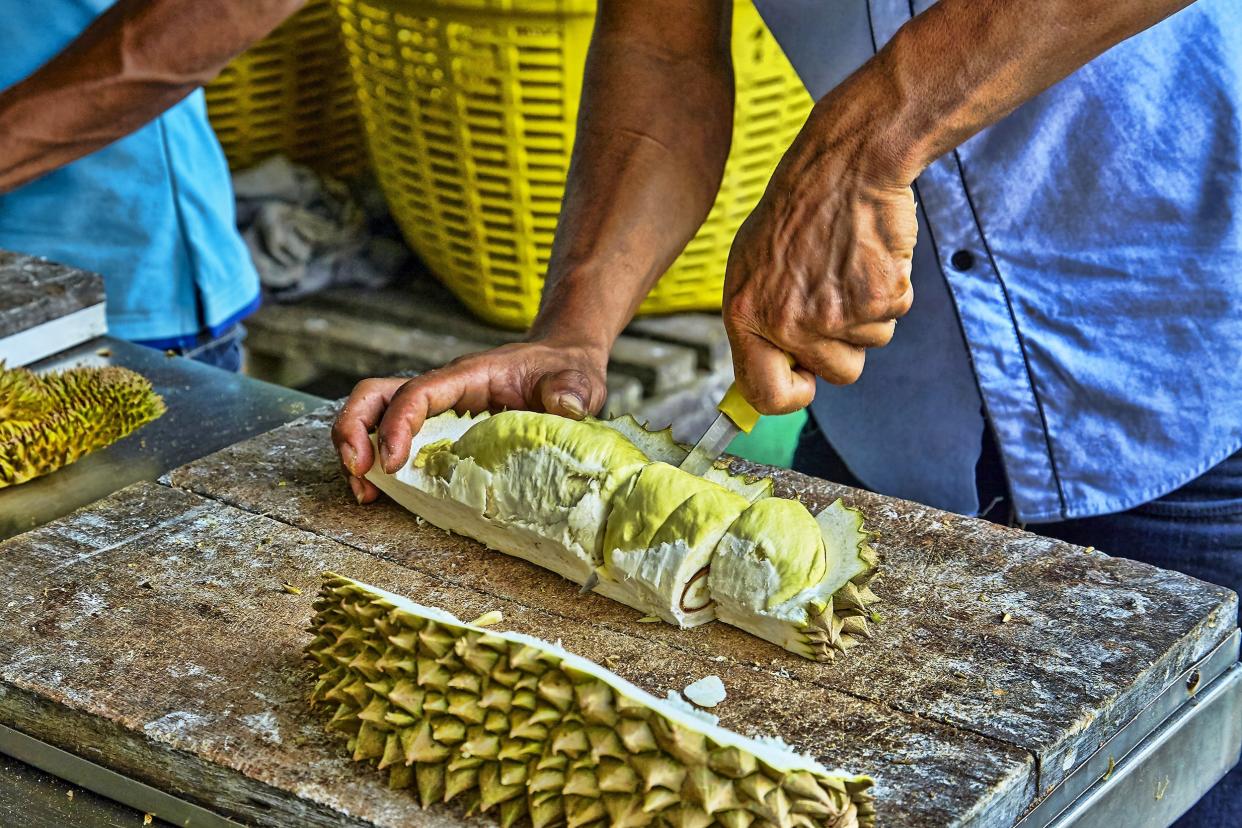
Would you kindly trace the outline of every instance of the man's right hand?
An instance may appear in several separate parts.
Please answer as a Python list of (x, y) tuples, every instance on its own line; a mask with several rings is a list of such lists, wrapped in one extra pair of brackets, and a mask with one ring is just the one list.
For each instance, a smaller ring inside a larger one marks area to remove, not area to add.
[(377, 431), (381, 468), (392, 474), (404, 465), (408, 457), (411, 441), (426, 419), (451, 409), (459, 413), (519, 409), (541, 411), (579, 419), (600, 409), (604, 401), (607, 351), (593, 347), (557, 345), (544, 341), (511, 344), (459, 358), (444, 366), (411, 379), (381, 378), (363, 380), (354, 388), (332, 427), (332, 439), (358, 503), (369, 503), (378, 496), (378, 489), (363, 477), (376, 460), (368, 434), (373, 428)]

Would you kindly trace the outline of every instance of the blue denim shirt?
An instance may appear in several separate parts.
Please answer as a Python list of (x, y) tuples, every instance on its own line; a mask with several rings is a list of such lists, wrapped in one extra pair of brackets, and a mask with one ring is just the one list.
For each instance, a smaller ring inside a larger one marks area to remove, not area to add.
[[(929, 166), (914, 186), (921, 209), (914, 273), (915, 303), (889, 347), (870, 352), (862, 380), (848, 389), (821, 385), (812, 411), (835, 448), (859, 478), (880, 491), (969, 514), (979, 510), (973, 477), (985, 417), (996, 433), (1018, 517), (1033, 523), (1122, 511), (1178, 488), (1242, 447), (1242, 5), (1235, 0), (1199, 0), (1181, 13), (1117, 46)], [(932, 4), (903, 0), (757, 0), (757, 6), (815, 97), (819, 97), (861, 64), (909, 18)]]
[[(192, 345), (198, 335), (217, 336), (258, 304), (258, 276), (234, 224), (234, 205), (226, 161), (208, 122), (202, 91), (195, 93), (142, 128), (104, 148), (0, 197), (0, 247), (35, 254), (99, 273), (105, 278), (108, 323), (111, 334), (163, 347)], [(20, 81), (55, 55), (111, 4), (113, 0), (48, 0), (34, 4), (20, 0), (0, 0), (0, 89)]]

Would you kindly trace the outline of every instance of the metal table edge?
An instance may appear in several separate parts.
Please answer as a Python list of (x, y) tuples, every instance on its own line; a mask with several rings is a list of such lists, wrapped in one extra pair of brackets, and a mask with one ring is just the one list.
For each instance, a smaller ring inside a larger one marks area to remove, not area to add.
[(1196, 706), (1198, 698), (1227, 678), (1222, 678), (1238, 661), (1242, 632), (1235, 628), (1232, 633), (1222, 641), (1208, 654), (1175, 676), (1165, 689), (1076, 768), (1050, 793), (1042, 799), (1015, 824), (1014, 828), (1049, 828), (1062, 824), (1062, 815), (1073, 810), (1087, 795), (1099, 796), (1095, 792), (1099, 785), (1119, 784), (1121, 775), (1116, 772), (1132, 754), (1140, 753), (1159, 731), (1179, 719), (1185, 719), (1189, 709)]

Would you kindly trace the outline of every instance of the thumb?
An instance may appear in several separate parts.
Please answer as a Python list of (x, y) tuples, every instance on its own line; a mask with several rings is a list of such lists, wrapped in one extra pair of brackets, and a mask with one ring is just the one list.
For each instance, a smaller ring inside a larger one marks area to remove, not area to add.
[(585, 372), (574, 369), (567, 369), (557, 372), (547, 373), (540, 378), (534, 390), (534, 399), (529, 402), (540, 404), (545, 412), (580, 420), (592, 411), (592, 383), (590, 378)]

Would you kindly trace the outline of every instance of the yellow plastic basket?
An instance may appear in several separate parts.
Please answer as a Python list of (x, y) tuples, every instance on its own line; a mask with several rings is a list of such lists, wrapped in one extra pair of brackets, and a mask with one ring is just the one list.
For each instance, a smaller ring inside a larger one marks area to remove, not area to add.
[(210, 119), (233, 169), (243, 169), (280, 152), (325, 174), (345, 176), (359, 172), (366, 164), (365, 144), (358, 116), (355, 93), (331, 0), (309, 0), (305, 6), (260, 42), (230, 63), (205, 90)]
[[(396, 219), (410, 243), (437, 276), (476, 313), (495, 324), (527, 327), (536, 312), (564, 189), (595, 6), (593, 0), (336, 0), (375, 171)], [(737, 98), (731, 154), (717, 200), (704, 226), (642, 305), (641, 313), (719, 309), (727, 254), (735, 232), (761, 196), (771, 172), (805, 120), (813, 101), (749, 0), (737, 0), (734, 17), (734, 58)]]

